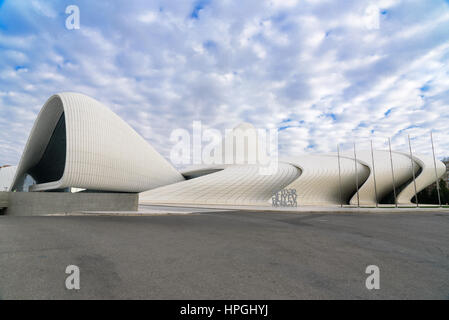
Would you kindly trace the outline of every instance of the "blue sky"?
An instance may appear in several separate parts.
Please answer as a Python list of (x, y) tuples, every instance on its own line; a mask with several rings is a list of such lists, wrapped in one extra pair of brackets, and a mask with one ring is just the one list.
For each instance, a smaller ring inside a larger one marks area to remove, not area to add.
[[(46, 99), (56, 92), (73, 91), (85, 93), (104, 103), (126, 121), (167, 158), (172, 144), (169, 140), (171, 131), (180, 127), (190, 130), (193, 120), (199, 120), (210, 127), (223, 130), (246, 120), (261, 128), (279, 128), (280, 154), (292, 156), (306, 152), (335, 152), (337, 142), (349, 149), (352, 142), (356, 141), (360, 149), (369, 148), (369, 140), (373, 138), (376, 148), (385, 148), (386, 138), (392, 137), (393, 148), (407, 152), (407, 135), (411, 134), (414, 152), (430, 154), (429, 132), (433, 127), (438, 157), (449, 156), (449, 6), (446, 0), (405, 1), (397, 0), (364, 1), (358, 0), (337, 1), (323, 0), (170, 1), (0, 0), (0, 164), (17, 164), (36, 116)], [(67, 30), (65, 8), (72, 3), (80, 8), (82, 27), (78, 30)], [(369, 23), (373, 5), (379, 17), (377, 27)]]

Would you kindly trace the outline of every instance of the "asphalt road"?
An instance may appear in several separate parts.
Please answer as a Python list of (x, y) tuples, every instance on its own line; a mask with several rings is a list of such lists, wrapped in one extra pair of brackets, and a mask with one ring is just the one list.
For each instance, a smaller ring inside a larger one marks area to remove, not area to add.
[[(209, 213), (204, 212), (199, 214), (137, 217), (133, 216), (12, 217), (0, 216), (0, 299), (289, 299), (407, 299), (449, 299), (449, 215), (445, 213), (395, 214), (299, 214), (231, 212)], [(370, 290), (365, 288), (365, 267), (376, 264), (380, 269), (380, 290)], [(66, 290), (65, 285), (67, 265), (77, 265), (80, 269), (80, 290)]]

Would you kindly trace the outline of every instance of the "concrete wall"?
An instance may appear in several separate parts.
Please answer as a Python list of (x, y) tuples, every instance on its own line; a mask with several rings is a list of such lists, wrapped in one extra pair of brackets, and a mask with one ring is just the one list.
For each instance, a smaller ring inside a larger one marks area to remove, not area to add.
[(8, 192), (1, 192), (0, 190), (0, 210), (4, 208), (8, 207)]
[(13, 192), (9, 194), (9, 206), (3, 213), (7, 215), (21, 216), (40, 215), (86, 211), (137, 211), (138, 207), (138, 194), (134, 193), (86, 193), (82, 192), (78, 193), (48, 192)]

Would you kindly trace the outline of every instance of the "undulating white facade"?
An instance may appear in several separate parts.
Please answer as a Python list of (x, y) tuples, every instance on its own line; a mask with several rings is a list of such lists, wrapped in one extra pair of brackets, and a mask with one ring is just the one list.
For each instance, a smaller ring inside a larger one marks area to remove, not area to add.
[[(280, 162), (276, 174), (268, 175), (261, 175), (259, 166), (255, 165), (244, 165), (218, 166), (221, 170), (192, 179), (178, 183), (154, 189), (140, 194), (140, 203), (144, 204), (159, 203), (194, 204), (239, 205), (267, 205), (269, 200), (274, 193), (286, 187), (300, 176), (300, 170), (296, 167), (290, 164)], [(203, 170), (191, 170), (186, 172), (187, 176)]]
[[(419, 174), (415, 176), (415, 182), (412, 181), (406, 185), (403, 189), (399, 194), (397, 200), (398, 204), (409, 204), (411, 198), (415, 197), (415, 184), (416, 186), (416, 192), (419, 192), (435, 181), (435, 165), (432, 157), (421, 155), (417, 156), (413, 154), (414, 166), (418, 167)], [(440, 161), (436, 161), (436, 176), (441, 177), (445, 174), (446, 170), (445, 164)]]
[[(357, 160), (368, 168), (370, 174), (366, 180), (360, 184), (359, 193), (359, 203), (362, 205), (374, 205), (393, 192), (393, 184), (399, 193), (399, 187), (404, 185), (412, 176), (410, 157), (398, 152), (392, 152), (390, 159), (390, 151), (374, 150), (372, 155), (370, 150), (364, 150), (357, 152)], [(351, 197), (350, 203), (356, 205), (357, 203), (357, 195), (355, 192), (352, 198)], [(344, 153), (349, 157), (354, 158), (353, 154), (349, 153)], [(414, 169), (415, 175), (419, 168), (416, 164)], [(394, 181), (394, 185), (391, 164), (393, 162)], [(373, 165), (373, 156), (374, 158), (374, 168)], [(377, 200), (376, 197), (376, 191), (377, 193)]]
[(27, 174), (32, 176), (37, 183), (31, 186), (30, 191), (40, 191), (62, 189), (71, 187), (102, 191), (141, 192), (160, 186), (178, 182), (184, 180), (181, 174), (124, 121), (109, 109), (94, 99), (78, 93), (60, 93), (49, 98), (39, 114), (30, 135), (16, 173), (13, 189), (20, 189)]
[[(369, 169), (364, 165), (349, 158), (345, 157), (340, 157), (340, 171), (341, 175), (339, 175), (338, 158), (332, 155), (306, 155), (286, 160), (301, 168), (301, 175), (286, 188), (291, 188), (296, 189), (298, 196), (298, 201), (300, 205), (322, 205), (337, 204), (341, 201), (346, 202), (356, 193), (356, 177), (361, 181), (366, 180), (369, 175)], [(340, 176), (341, 178), (341, 200), (340, 197)]]
[[(345, 204), (372, 206), (394, 200), (393, 193), (396, 192), (397, 204), (410, 205), (415, 194), (413, 184), (413, 175), (416, 175), (417, 193), (444, 175), (445, 167), (441, 161), (436, 161), (436, 175), (432, 157), (413, 157), (413, 161), (406, 153), (392, 152), (381, 150), (359, 150), (356, 156), (351, 152), (343, 152), (340, 157), (336, 154), (303, 155), (292, 158), (280, 158), (277, 173), (265, 177), (261, 172), (260, 167), (248, 165), (251, 154), (257, 152), (259, 146), (243, 150), (243, 164), (223, 165), (198, 165), (182, 172), (187, 179), (194, 177), (194, 179), (144, 192), (140, 196), (140, 204), (161, 204), (165, 203), (202, 205), (213, 204), (244, 205), (271, 205), (271, 194), (284, 188), (296, 190), (299, 205), (326, 206)], [(233, 130), (255, 130), (250, 124), (244, 123)], [(222, 154), (222, 159), (226, 159), (224, 146), (226, 137), (218, 148)], [(237, 148), (232, 148), (234, 154)]]
[[(412, 158), (406, 153), (396, 152), (390, 153), (384, 150), (367, 151), (358, 150), (356, 159), (352, 152), (343, 152), (339, 158), (336, 154), (304, 155), (276, 160), (276, 170), (269, 174), (260, 169), (264, 166), (250, 162), (260, 150), (259, 139), (253, 140), (248, 138), (240, 156), (233, 154), (231, 158), (241, 160), (236, 163), (199, 165), (180, 172), (176, 169), (125, 122), (109, 109), (94, 99), (78, 93), (59, 93), (49, 98), (41, 110), (33, 127), (11, 184), (11, 170), (8, 184), (0, 171), (0, 189), (4, 184), (14, 191), (58, 191), (74, 188), (90, 191), (106, 192), (110, 191), (140, 193), (140, 204), (244, 205), (269, 206), (273, 194), (285, 188), (297, 190), (298, 205), (315, 205), (324, 206), (346, 204), (374, 205), (392, 197), (393, 185), (399, 204), (410, 204), (415, 194), (414, 174), (417, 193), (445, 174), (445, 165), (438, 160), (434, 166), (433, 157), (416, 155)], [(235, 128), (230, 135), (232, 141), (237, 138), (236, 134), (244, 134), (255, 129), (251, 124), (243, 123)], [(220, 160), (226, 160), (226, 150), (237, 152), (235, 146), (228, 147), (226, 137), (220, 145)]]

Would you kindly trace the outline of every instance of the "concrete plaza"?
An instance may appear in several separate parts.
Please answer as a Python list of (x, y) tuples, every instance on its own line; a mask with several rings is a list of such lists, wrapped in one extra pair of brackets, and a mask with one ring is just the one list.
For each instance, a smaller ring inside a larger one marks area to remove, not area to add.
[[(449, 214), (436, 208), (430, 211), (386, 213), (355, 213), (317, 212), (291, 213), (242, 211), (162, 207), (148, 207), (142, 216), (112, 216), (105, 213), (101, 215), (28, 217), (0, 216), (0, 299), (328, 299), (449, 299)], [(65, 270), (68, 265), (76, 265), (80, 268), (81, 289), (70, 291), (65, 288)], [(367, 290), (365, 286), (365, 270), (368, 265), (377, 265), (380, 269), (380, 290)]]

